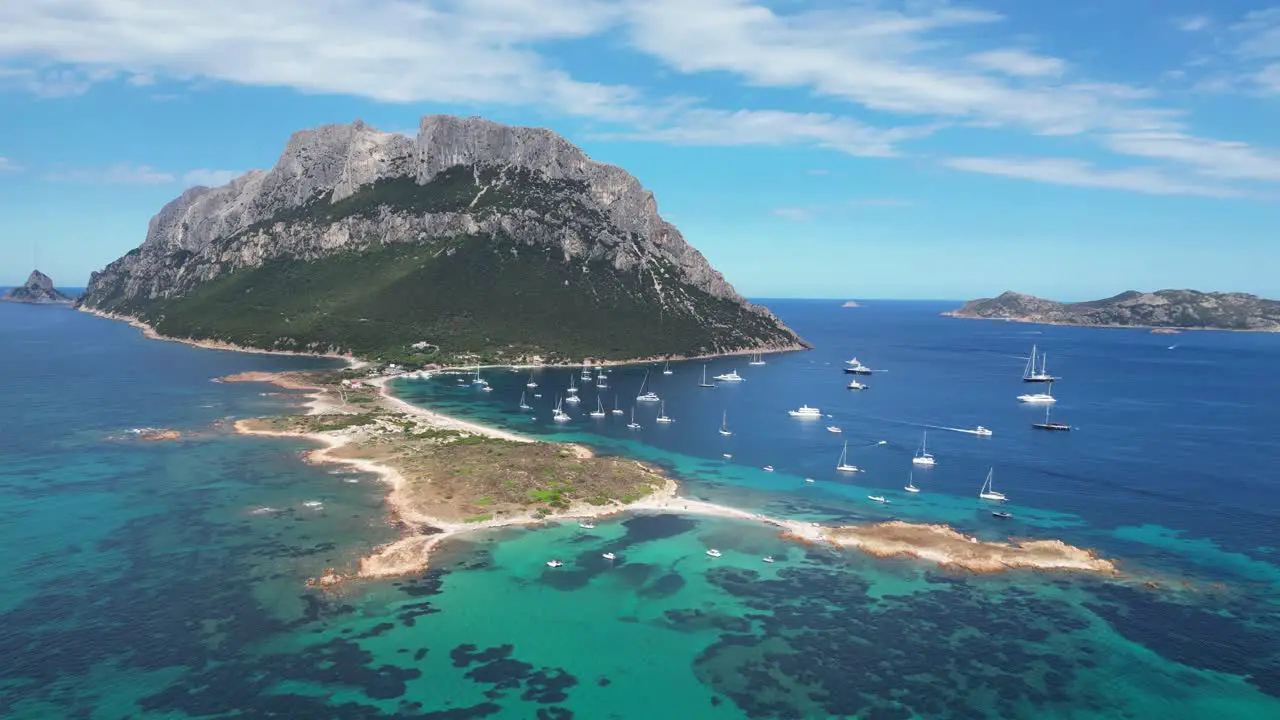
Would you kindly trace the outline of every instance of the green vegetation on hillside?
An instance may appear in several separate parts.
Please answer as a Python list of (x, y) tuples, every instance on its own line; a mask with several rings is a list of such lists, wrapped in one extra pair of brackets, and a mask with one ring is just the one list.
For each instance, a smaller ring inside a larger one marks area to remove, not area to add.
[[(499, 362), (539, 353), (548, 359), (626, 359), (664, 354), (691, 355), (755, 346), (761, 341), (786, 344), (795, 340), (772, 322), (733, 303), (671, 281), (675, 267), (654, 268), (668, 285), (663, 290), (669, 302), (660, 303), (649, 274), (623, 273), (604, 260), (569, 262), (551, 250), (506, 238), (459, 237), (424, 245), (397, 244), (306, 262), (282, 259), (207, 281), (183, 297), (127, 307), (168, 336), (221, 340), (253, 347), (302, 350), (339, 349), (365, 357), (415, 362), (450, 361), (468, 353)], [(437, 347), (418, 352), (410, 346), (423, 341)]]

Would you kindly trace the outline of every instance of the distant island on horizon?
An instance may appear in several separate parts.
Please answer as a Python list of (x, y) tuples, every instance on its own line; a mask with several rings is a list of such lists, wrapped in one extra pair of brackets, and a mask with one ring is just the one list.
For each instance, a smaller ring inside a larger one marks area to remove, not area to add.
[(33, 304), (52, 304), (67, 305), (75, 302), (75, 298), (60, 291), (55, 287), (51, 278), (38, 270), (33, 270), (24, 284), (10, 289), (0, 295), (0, 301)]
[(164, 206), (151, 221), (144, 243), (92, 275), (79, 308), (143, 323), (164, 337), (264, 350), (345, 355), (407, 364), (620, 362), (800, 350), (810, 346), (765, 307), (748, 302), (659, 214), (654, 196), (623, 168), (595, 161), (559, 134), (540, 128), (505, 126), (478, 117), (423, 116), (416, 137), (378, 131), (359, 121), (295, 132), (272, 170), (249, 172), (218, 188), (194, 187)]
[(1112, 297), (1093, 301), (1063, 303), (1011, 291), (1007, 291), (996, 297), (968, 301), (961, 307), (942, 314), (952, 317), (971, 319), (987, 319), (1058, 325), (1147, 328), (1159, 330), (1221, 330), (1263, 332), (1280, 332), (1280, 302), (1242, 293), (1203, 292), (1185, 289), (1167, 289), (1154, 292), (1126, 291)]

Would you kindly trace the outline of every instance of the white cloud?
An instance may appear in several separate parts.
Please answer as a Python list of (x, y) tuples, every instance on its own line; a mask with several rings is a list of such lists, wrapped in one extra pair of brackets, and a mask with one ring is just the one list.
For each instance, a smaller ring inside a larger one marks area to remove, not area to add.
[(777, 208), (772, 211), (775, 215), (789, 219), (799, 221), (811, 219), (811, 212), (809, 208), (795, 207), (785, 207), (783, 208)]
[(211, 186), (222, 185), (243, 173), (236, 171), (199, 169), (180, 174), (159, 170), (148, 165), (125, 163), (116, 163), (103, 168), (82, 168), (53, 171), (45, 174), (45, 179), (54, 181), (96, 184), (139, 185), (156, 185), (180, 183), (187, 186), (202, 185)]
[[(682, 73), (731, 73), (756, 86), (807, 89), (826, 97), (849, 101), (879, 111), (978, 121), (993, 126), (1014, 126), (1040, 133), (1072, 134), (1098, 128), (1133, 130), (1177, 128), (1175, 111), (1131, 105), (1114, 86), (1072, 82), (1037, 83), (964, 69), (954, 48), (963, 47), (964, 30), (1001, 21), (1000, 15), (932, 2), (906, 5), (923, 9), (913, 13), (878, 9), (873, 1), (827, 9), (785, 13), (745, 0), (633, 0), (628, 3), (633, 45)], [(1006, 69), (1047, 71), (1056, 59), (1027, 54), (1021, 67), (1012, 62), (1015, 51), (999, 51), (1004, 54), (986, 58), (989, 65), (1003, 60)]]
[(803, 144), (827, 148), (851, 155), (866, 157), (889, 157), (897, 154), (894, 143), (927, 135), (937, 130), (937, 126), (923, 126), (881, 129), (860, 123), (850, 118), (818, 113), (797, 113), (769, 110), (740, 110), (735, 112), (695, 108), (671, 113), (664, 124), (631, 132), (595, 135), (601, 138), (652, 141), (681, 145), (724, 146), (741, 145), (777, 146)]
[(1280, 63), (1273, 63), (1265, 67), (1254, 75), (1252, 79), (1263, 91), (1275, 94), (1280, 94)]
[(243, 171), (229, 170), (198, 169), (184, 173), (181, 178), (182, 182), (189, 186), (196, 186), (217, 187), (228, 183), (243, 174)]
[(388, 0), (225, 0), (215, 3), (161, 3), (142, 0), (61, 0), (57, 2), (0, 2), (0, 57), (34, 59), (41, 70), (28, 70), (27, 84), (34, 89), (35, 73), (66, 74), (68, 89), (110, 77), (212, 79), (250, 85), (291, 87), (306, 92), (348, 94), (392, 102), (500, 103), (553, 106), (571, 114), (627, 117), (635, 93), (628, 87), (577, 81), (543, 60), (531, 47), (536, 43), (582, 37), (597, 32), (611, 22), (617, 8), (600, 0), (560, 0), (552, 4), (525, 0), (465, 0), (427, 4)]
[(0, 173), (10, 172), (11, 173), (20, 171), (23, 168), (12, 161), (5, 157), (0, 156)]
[(1207, 16), (1201, 15), (1193, 15), (1177, 18), (1173, 21), (1177, 28), (1185, 32), (1197, 32), (1210, 27), (1211, 21)]
[(1011, 76), (1030, 77), (1058, 76), (1066, 72), (1066, 63), (1060, 59), (1039, 55), (1016, 49), (1006, 49), (983, 52), (969, 56), (970, 62), (981, 68), (992, 70)]
[(1066, 158), (955, 157), (945, 161), (946, 166), (965, 171), (1067, 186), (1120, 190), (1156, 195), (1186, 195), (1219, 198), (1251, 197), (1251, 192), (1219, 184), (1184, 182), (1157, 168), (1135, 167), (1111, 170), (1098, 168), (1081, 160)]
[(1280, 7), (1248, 12), (1240, 21), (1230, 28), (1240, 39), (1235, 51), (1243, 56), (1253, 58), (1267, 58), (1280, 57)]
[(1280, 182), (1280, 153), (1266, 152), (1246, 143), (1199, 138), (1179, 133), (1127, 133), (1108, 136), (1105, 142), (1115, 152), (1127, 155), (1171, 161), (1191, 166), (1197, 173), (1209, 178), (1270, 182)]

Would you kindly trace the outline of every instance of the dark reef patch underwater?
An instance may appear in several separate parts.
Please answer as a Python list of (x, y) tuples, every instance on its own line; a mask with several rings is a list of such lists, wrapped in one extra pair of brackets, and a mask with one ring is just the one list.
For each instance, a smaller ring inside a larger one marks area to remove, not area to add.
[[(1189, 379), (1156, 378), (1183, 396), (1172, 410), (1159, 399), (1128, 400), (1113, 386), (1099, 407), (1088, 396), (1152, 336), (1054, 328), (1074, 394), (1061, 402), (1084, 429), (1067, 446), (1021, 435), (1005, 421), (995, 444), (940, 436), (938, 471), (915, 476), (926, 489), (915, 506), (866, 507), (868, 491), (895, 492), (919, 433), (864, 416), (948, 414), (939, 402), (977, 404), (985, 417), (953, 419), (958, 426), (1014, 413), (986, 347), (1024, 344), (1023, 328), (939, 319), (917, 307), (814, 310), (802, 303), (777, 307), (790, 324), (832, 350), (774, 359), (744, 385), (696, 400), (674, 383), (700, 369), (683, 367), (661, 390), (684, 430), (635, 438), (576, 423), (558, 434), (666, 465), (686, 479), (689, 493), (787, 516), (850, 522), (889, 516), (948, 521), (988, 538), (1011, 532), (1094, 545), (1125, 561), (1135, 578), (1117, 580), (1048, 573), (973, 576), (914, 561), (884, 560), (781, 540), (776, 529), (728, 520), (661, 515), (617, 516), (586, 530), (570, 522), (478, 534), (446, 545), (427, 573), (385, 582), (348, 583), (326, 593), (304, 585), (327, 567), (350, 567), (374, 546), (397, 536), (372, 477), (353, 482), (297, 459), (305, 444), (214, 433), (176, 442), (105, 441), (135, 426), (207, 431), (220, 418), (278, 413), (292, 398), (263, 396), (255, 385), (207, 382), (236, 371), (316, 366), (321, 361), (212, 352), (144, 340), (130, 327), (65, 310), (0, 306), (0, 342), (21, 352), (0, 357), (0, 376), (12, 381), (24, 412), (0, 414), (0, 500), (6, 513), (0, 536), (0, 718), (295, 718), (335, 719), (606, 718), (1280, 718), (1280, 621), (1274, 528), (1280, 493), (1221, 468), (1223, 456), (1263, 468), (1277, 442), (1240, 429), (1180, 431), (1175, 416), (1158, 439), (1107, 428), (1106, 416), (1129, 412), (1174, 413), (1185, 403), (1206, 423), (1268, 425), (1280, 410), (1248, 404), (1275, 387), (1262, 375), (1280, 353), (1274, 341), (1206, 335), (1197, 361), (1208, 371), (1228, 357), (1253, 394), (1224, 385), (1241, 403), (1220, 415)], [(861, 453), (867, 476), (841, 484), (829, 478), (831, 440), (776, 416), (806, 399), (832, 407), (849, 436), (891, 440), (887, 449)], [(876, 391), (889, 399), (797, 398), (838, 375), (846, 323), (857, 321), (861, 348), (883, 348)], [(509, 412), (525, 377), (502, 378), (486, 403), (416, 384), (410, 395), (488, 421), (552, 433)], [(955, 349), (931, 360), (971, 380), (949, 398), (895, 394), (894, 377), (913, 374), (911, 385), (938, 384), (909, 362), (923, 352), (912, 336)], [(1016, 525), (996, 525), (973, 506), (969, 484), (998, 460), (1015, 501)], [(1239, 480), (1241, 507), (1203, 502), (1201, 481)], [(1146, 462), (1131, 472), (1115, 447), (1142, 448)], [(739, 435), (727, 441), (715, 433), (726, 406)], [(640, 382), (637, 371), (618, 370), (614, 382), (625, 394)], [(966, 394), (992, 391), (1003, 393), (988, 407)]]

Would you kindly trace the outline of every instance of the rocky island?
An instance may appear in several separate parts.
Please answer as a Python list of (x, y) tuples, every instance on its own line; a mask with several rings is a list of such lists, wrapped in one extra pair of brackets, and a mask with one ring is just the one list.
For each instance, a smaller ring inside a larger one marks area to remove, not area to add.
[(1192, 290), (1162, 290), (1155, 292), (1128, 291), (1109, 298), (1089, 302), (1062, 303), (1013, 292), (1005, 292), (997, 297), (971, 301), (945, 315), (962, 318), (993, 319), (1046, 324), (1115, 327), (1147, 327), (1173, 331), (1180, 329), (1206, 329), (1273, 332), (1280, 331), (1280, 302), (1242, 293), (1209, 293)]
[(56, 289), (51, 278), (38, 270), (33, 270), (24, 285), (11, 289), (0, 296), (0, 301), (28, 303), (35, 304), (66, 304), (73, 303), (74, 299), (62, 293)]
[(91, 277), (81, 308), (145, 323), (162, 336), (273, 350), (333, 353), (404, 362), (625, 360), (801, 349), (808, 345), (766, 309), (747, 302), (658, 212), (654, 196), (622, 168), (598, 162), (555, 132), (538, 128), (505, 126), (482, 119), (434, 115), (422, 118), (416, 137), (380, 132), (358, 121), (295, 132), (271, 171), (252, 171), (219, 188), (194, 187), (166, 205), (150, 222), (145, 242)]

